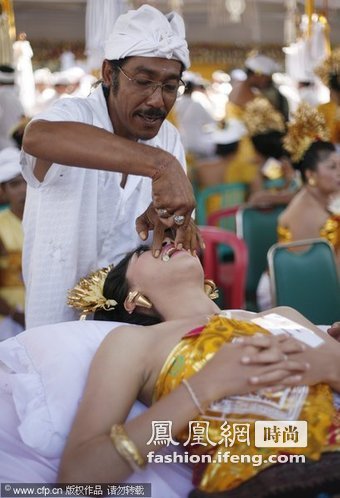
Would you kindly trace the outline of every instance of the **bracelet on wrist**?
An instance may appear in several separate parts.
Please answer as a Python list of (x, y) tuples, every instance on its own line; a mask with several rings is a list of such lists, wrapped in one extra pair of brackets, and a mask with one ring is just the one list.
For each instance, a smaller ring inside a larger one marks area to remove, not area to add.
[(182, 382), (182, 383), (186, 388), (193, 402), (201, 415), (205, 415), (205, 412), (194, 391), (189, 383), (187, 379), (183, 379)]
[(113, 444), (117, 451), (120, 455), (129, 465), (133, 471), (139, 471), (145, 467), (146, 463), (135, 444), (129, 437), (125, 430), (123, 425), (118, 424), (114, 424), (111, 429), (110, 434), (110, 438)]

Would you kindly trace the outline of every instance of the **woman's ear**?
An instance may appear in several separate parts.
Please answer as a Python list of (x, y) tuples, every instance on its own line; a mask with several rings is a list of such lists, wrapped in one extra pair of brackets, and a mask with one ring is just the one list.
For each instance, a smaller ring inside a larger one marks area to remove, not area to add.
[(144, 307), (149, 309), (152, 308), (152, 303), (142, 294), (138, 291), (130, 291), (127, 296), (124, 302), (124, 307), (126, 311), (130, 314), (135, 310), (136, 306)]
[(306, 179), (309, 186), (315, 187), (317, 184), (315, 176), (310, 170), (306, 170)]

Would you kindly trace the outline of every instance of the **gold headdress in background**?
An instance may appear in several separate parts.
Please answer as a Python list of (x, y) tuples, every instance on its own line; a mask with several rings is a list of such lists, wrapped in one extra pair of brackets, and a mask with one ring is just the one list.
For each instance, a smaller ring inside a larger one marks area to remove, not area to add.
[(285, 124), (284, 119), (281, 113), (277, 111), (267, 99), (262, 97), (256, 97), (255, 99), (246, 104), (243, 119), (248, 131), (249, 135), (252, 136), (266, 133), (270, 131), (274, 131), (285, 132)]
[(92, 273), (85, 278), (82, 278), (75, 287), (68, 292), (68, 297), (67, 304), (71, 307), (73, 307), (81, 312), (80, 320), (85, 319), (88, 314), (93, 313), (99, 309), (103, 309), (107, 311), (113, 310), (118, 303), (114, 300), (104, 298), (103, 291), (104, 283), (107, 276), (113, 267), (113, 265), (111, 265)]
[(315, 74), (320, 78), (324, 85), (329, 86), (330, 82), (330, 75), (339, 75), (340, 78), (340, 48), (337, 49), (333, 50), (331, 54), (314, 70)]
[(308, 148), (310, 147), (312, 143), (318, 140), (325, 141), (329, 141), (330, 137), (329, 131), (327, 128), (324, 116), (315, 109), (306, 103), (301, 103), (294, 115), (292, 120), (288, 124), (288, 130), (286, 135), (283, 140), (284, 147), (290, 154), (291, 158), (294, 163), (301, 161)]

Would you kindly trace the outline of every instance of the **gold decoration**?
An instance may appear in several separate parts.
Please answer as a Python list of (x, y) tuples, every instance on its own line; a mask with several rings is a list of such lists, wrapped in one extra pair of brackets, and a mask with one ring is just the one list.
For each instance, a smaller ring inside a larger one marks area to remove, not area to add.
[(318, 140), (327, 141), (330, 139), (329, 131), (327, 128), (324, 116), (315, 109), (306, 103), (301, 103), (295, 113), (293, 118), (289, 124), (288, 122), (288, 130), (286, 135), (283, 140), (284, 148), (290, 153), (293, 163), (299, 163), (312, 143)]
[(114, 266), (112, 265), (92, 273), (87, 277), (81, 279), (75, 287), (68, 292), (68, 298), (67, 303), (69, 306), (81, 311), (80, 319), (85, 319), (88, 314), (93, 313), (99, 309), (103, 309), (107, 311), (113, 310), (117, 303), (114, 299), (106, 299), (103, 294), (104, 283), (108, 274)]
[(243, 119), (248, 131), (249, 135), (252, 136), (265, 133), (272, 131), (285, 132), (285, 124), (284, 119), (281, 113), (277, 111), (267, 99), (262, 97), (257, 97), (246, 104)]
[(209, 279), (205, 279), (204, 282), (204, 290), (207, 296), (212, 300), (218, 299), (219, 295), (219, 291), (214, 281)]
[(330, 76), (333, 74), (339, 75), (337, 76), (340, 77), (340, 48), (336, 48), (338, 49), (333, 50), (329, 56), (315, 69), (315, 73), (321, 80), (324, 84), (329, 87), (330, 80)]
[(119, 424), (114, 424), (111, 428), (110, 434), (110, 438), (115, 448), (122, 458), (129, 464), (133, 471), (139, 471), (145, 467), (146, 463), (144, 459), (139, 450), (135, 444), (129, 437), (125, 430), (124, 426)]
[(127, 297), (127, 303), (131, 303), (135, 302), (136, 306), (144, 307), (150, 309), (152, 308), (152, 303), (143, 294), (138, 291), (130, 291)]

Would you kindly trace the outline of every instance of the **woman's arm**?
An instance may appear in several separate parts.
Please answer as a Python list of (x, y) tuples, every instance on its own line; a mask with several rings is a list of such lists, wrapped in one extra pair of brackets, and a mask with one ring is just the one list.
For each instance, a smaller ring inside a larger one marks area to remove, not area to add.
[[(151, 363), (152, 345), (146, 342), (144, 330), (136, 334), (136, 327), (123, 327), (120, 332), (116, 331), (104, 340), (95, 357), (91, 367), (85, 392), (62, 457), (58, 478), (58, 482), (119, 482), (133, 471), (117, 451), (110, 439), (110, 431), (113, 424), (124, 424), (125, 430), (145, 460), (148, 452), (156, 448), (147, 444), (152, 436), (152, 421), (171, 421), (173, 438), (191, 421), (198, 415), (198, 410), (186, 387), (181, 384), (174, 391), (157, 402), (136, 418), (124, 423), (131, 407), (148, 378), (147, 365)], [(248, 381), (251, 377), (277, 368), (266, 361), (266, 365), (244, 365), (241, 360), (250, 348), (237, 343), (224, 345), (199, 372), (190, 378), (190, 384), (203, 409), (208, 407), (212, 401), (229, 395), (246, 393), (255, 389)], [(305, 368), (293, 361), (287, 361), (278, 381), (287, 375), (287, 370), (298, 371)], [(277, 381), (277, 377), (263, 385), (259, 384), (257, 388), (272, 385)]]

